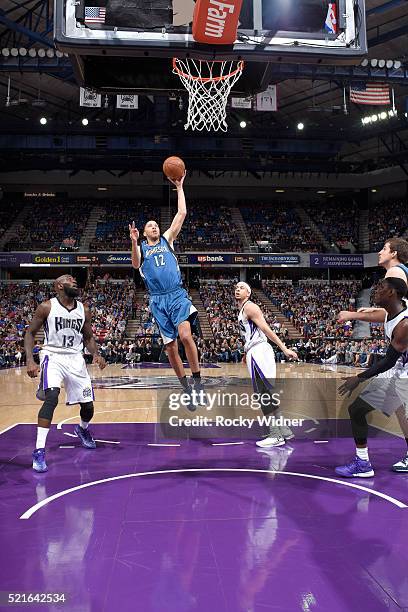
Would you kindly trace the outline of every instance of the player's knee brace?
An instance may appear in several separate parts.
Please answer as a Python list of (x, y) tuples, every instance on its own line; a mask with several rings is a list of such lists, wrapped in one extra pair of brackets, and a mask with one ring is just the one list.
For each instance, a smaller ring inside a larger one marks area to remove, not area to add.
[(83, 403), (80, 404), (81, 408), (80, 411), (80, 415), (81, 419), (85, 422), (90, 422), (94, 414), (94, 406), (92, 400), (91, 402)]
[(46, 419), (47, 420), (52, 421), (54, 411), (58, 403), (58, 399), (60, 391), (60, 388), (50, 388), (45, 390), (45, 400), (42, 406), (39, 411), (38, 417), (42, 419)]
[(351, 421), (352, 429), (354, 438), (357, 444), (365, 444), (367, 440), (368, 432), (367, 414), (373, 410), (365, 401), (358, 397), (349, 407), (348, 409)]

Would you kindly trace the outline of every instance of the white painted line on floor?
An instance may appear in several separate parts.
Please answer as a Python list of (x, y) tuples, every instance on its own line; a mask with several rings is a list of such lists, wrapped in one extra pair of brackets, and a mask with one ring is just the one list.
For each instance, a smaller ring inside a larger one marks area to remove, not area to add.
[(12, 425), (10, 425), (10, 426), (6, 428), (1, 431), (0, 430), (0, 435), (12, 429), (18, 425), (20, 425), (20, 423), (16, 423)]
[(328, 440), (315, 440), (314, 443), (317, 444), (328, 443)]
[[(120, 444), (120, 442), (118, 441), (111, 441), (105, 440), (95, 439), (94, 438), (95, 442), (99, 442), (113, 444)], [(67, 432), (63, 432), (64, 434), (64, 435), (75, 438), (79, 439), (77, 435), (76, 434), (72, 434)]]
[[(95, 417), (98, 414), (112, 413), (117, 412), (130, 411), (134, 412), (136, 410), (133, 408), (128, 408), (130, 409), (122, 408), (121, 408), (117, 410), (105, 410), (93, 413)], [(62, 425), (74, 419), (78, 419), (78, 414), (73, 416), (65, 419), (61, 421), (57, 424), (57, 429), (62, 429)], [(113, 425), (116, 422), (112, 422)], [(145, 409), (148, 410), (149, 408)], [(97, 424), (99, 423), (94, 423)]]
[(147, 446), (158, 447), (179, 447), (182, 445), (180, 444), (162, 443), (148, 443)]
[(245, 443), (243, 442), (229, 442), (225, 443), (212, 443), (213, 446), (225, 446), (238, 445), (242, 445)]
[(241, 468), (189, 468), (187, 469), (180, 469), (164, 470), (145, 472), (124, 474), (86, 483), (61, 491), (42, 500), (25, 511), (19, 518), (23, 520), (27, 520), (36, 512), (51, 502), (71, 493), (101, 484), (131, 478), (144, 476), (193, 473), (241, 473), (264, 474), (280, 474), (283, 476), (290, 476), (306, 478), (335, 484), (365, 492), (381, 498), (400, 508), (408, 508), (406, 504), (382, 492), (361, 485), (338, 479), (310, 474), (273, 470)]
[(77, 448), (73, 445), (60, 445), (59, 448), (63, 449), (67, 448), (71, 449), (73, 448)]

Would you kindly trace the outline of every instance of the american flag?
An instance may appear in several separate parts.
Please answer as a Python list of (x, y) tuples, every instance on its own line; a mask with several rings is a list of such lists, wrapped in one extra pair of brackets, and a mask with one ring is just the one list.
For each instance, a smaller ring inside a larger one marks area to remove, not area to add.
[(350, 88), (350, 101), (358, 104), (367, 105), (385, 105), (390, 104), (390, 98), (389, 85), (382, 83), (354, 83)]
[(104, 24), (106, 16), (106, 8), (102, 7), (85, 7), (85, 23), (92, 24)]

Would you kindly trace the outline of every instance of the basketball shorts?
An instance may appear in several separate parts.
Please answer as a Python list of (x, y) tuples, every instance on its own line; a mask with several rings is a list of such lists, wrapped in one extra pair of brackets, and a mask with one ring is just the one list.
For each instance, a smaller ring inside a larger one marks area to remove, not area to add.
[(46, 351), (40, 351), (40, 380), (37, 392), (37, 399), (41, 400), (45, 400), (45, 390), (49, 388), (60, 388), (64, 384), (66, 396), (66, 402), (68, 405), (88, 402), (93, 401), (94, 395), (90, 377), (82, 354), (65, 354), (53, 353)]
[(161, 295), (155, 295), (150, 297), (150, 309), (161, 334), (163, 342), (165, 345), (178, 338), (178, 326), (183, 322), (188, 320), (192, 323), (197, 316), (197, 310), (189, 299), (185, 288), (179, 288), (174, 291)]
[(272, 390), (274, 386), (276, 377), (276, 370), (275, 355), (272, 347), (266, 342), (261, 342), (250, 348), (246, 355), (246, 361), (249, 373), (251, 377), (254, 391), (257, 393), (264, 393)]
[(382, 412), (390, 417), (400, 406), (404, 405), (407, 412), (408, 400), (408, 375), (398, 367), (394, 368), (380, 374), (371, 380), (359, 396), (362, 399), (375, 409)]

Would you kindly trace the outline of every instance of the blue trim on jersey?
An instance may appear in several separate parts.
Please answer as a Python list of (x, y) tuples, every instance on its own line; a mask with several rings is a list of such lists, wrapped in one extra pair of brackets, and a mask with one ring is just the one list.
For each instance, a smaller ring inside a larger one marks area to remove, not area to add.
[(407, 285), (408, 283), (408, 268), (405, 264), (401, 263), (396, 266), (397, 267), (398, 267), (404, 271), (407, 277)]

